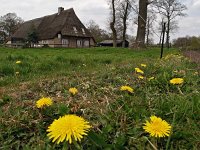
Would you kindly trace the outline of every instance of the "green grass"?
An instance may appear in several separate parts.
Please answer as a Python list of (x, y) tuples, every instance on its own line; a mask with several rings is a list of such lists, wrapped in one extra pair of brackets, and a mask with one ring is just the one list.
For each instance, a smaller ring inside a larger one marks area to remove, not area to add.
[[(47, 136), (46, 130), (53, 120), (58, 118), (66, 114), (76, 114), (83, 117), (90, 122), (93, 128), (80, 144), (83, 149), (111, 149), (115, 150), (128, 149), (153, 149), (148, 141), (150, 141), (159, 149), (192, 149), (196, 150), (200, 148), (200, 96), (199, 91), (200, 79), (196, 69), (197, 65), (182, 57), (176, 49), (164, 50), (164, 58), (160, 60), (160, 50), (156, 48), (145, 50), (136, 50), (117, 48), (64, 49), (20, 49), (0, 48), (0, 107), (2, 111), (0, 111), (0, 149), (23, 149), (27, 150), (32, 149), (43, 150), (64, 149), (65, 144), (58, 145), (51, 142)], [(146, 120), (153, 115), (160, 117), (172, 125), (172, 131), (170, 137), (156, 139), (150, 136), (144, 131), (142, 127)], [(55, 103), (51, 106), (41, 110), (35, 107), (35, 102), (43, 96), (47, 96), (52, 98)], [(180, 77), (184, 79), (184, 83), (180, 86), (171, 85), (168, 81), (175, 77)], [(129, 85), (134, 89), (134, 93), (130, 94), (120, 91), (120, 87), (124, 85)], [(144, 80), (138, 79), (138, 75), (134, 70), (135, 67), (140, 67), (144, 72)], [(77, 95), (71, 96), (68, 90), (71, 87), (75, 87), (80, 91)], [(140, 66), (141, 62), (147, 64), (146, 69)], [(68, 149), (76, 149), (72, 143)], [(154, 80), (148, 81), (148, 77), (155, 77)], [(19, 59), (23, 63), (15, 64)], [(18, 76), (14, 72), (19, 72)]]
[[(89, 72), (96, 70), (101, 70), (107, 65), (117, 64), (129, 62), (129, 61), (136, 62), (141, 59), (148, 57), (150, 62), (152, 59), (159, 58), (159, 50), (151, 50), (140, 52), (141, 51), (136, 51), (125, 49), (100, 48), (88, 49), (66, 49), (68, 50), (62, 49), (17, 49), (1, 48), (0, 51), (1, 52), (0, 59), (0, 75), (1, 79), (0, 82), (0, 86), (3, 86), (15, 83), (18, 83), (31, 80), (37, 80), (38, 78), (42, 78), (58, 76), (62, 76), (66, 75), (71, 74), (72, 71), (80, 72), (84, 71)], [(22, 61), (22, 63), (18, 65), (14, 63), (18, 60)], [(20, 76), (15, 77), (15, 72), (19, 72)]]

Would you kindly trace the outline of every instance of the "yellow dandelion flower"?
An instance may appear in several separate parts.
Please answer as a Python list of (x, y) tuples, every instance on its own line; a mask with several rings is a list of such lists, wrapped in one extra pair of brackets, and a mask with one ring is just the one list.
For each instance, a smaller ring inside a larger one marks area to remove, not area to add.
[(70, 145), (71, 144), (73, 139), (76, 141), (81, 141), (81, 140), (83, 137), (83, 135), (87, 135), (87, 133), (91, 127), (89, 124), (90, 123), (86, 121), (81, 117), (74, 115), (67, 115), (63, 116), (58, 119), (54, 120), (52, 124), (48, 127), (47, 132), (50, 132), (46, 135), (50, 138), (48, 139), (53, 139), (52, 142), (55, 142), (57, 139), (57, 142), (55, 143), (60, 144), (58, 143), (65, 141), (63, 140), (69, 141)]
[(133, 93), (133, 89), (131, 87), (127, 86), (121, 86), (120, 90), (123, 91), (127, 91), (131, 93)]
[(16, 64), (20, 64), (22, 62), (20, 61), (16, 61)]
[(43, 107), (52, 105), (53, 102), (52, 101), (50, 98), (43, 98), (39, 99), (36, 103), (37, 108), (43, 108)]
[(144, 72), (139, 68), (135, 68), (135, 71), (138, 73), (144, 74)]
[(146, 67), (148, 65), (144, 64), (141, 64), (141, 67)]
[(181, 84), (185, 81), (181, 78), (174, 78), (170, 80), (170, 83), (175, 85), (176, 84)]
[(155, 79), (155, 77), (151, 77), (147, 79), (149, 80), (147, 81), (150, 81), (154, 79)]
[(158, 137), (162, 137), (169, 136), (169, 135), (171, 131), (171, 125), (166, 122), (166, 121), (161, 119), (161, 118), (155, 116), (151, 116), (150, 118), (150, 122), (148, 121), (147, 120), (144, 127), (143, 125), (143, 129), (147, 132), (150, 133), (150, 136)]
[(78, 93), (78, 90), (75, 88), (70, 88), (69, 91), (72, 95), (74, 95)]
[(137, 77), (140, 79), (144, 79), (144, 77), (140, 75), (140, 76)]

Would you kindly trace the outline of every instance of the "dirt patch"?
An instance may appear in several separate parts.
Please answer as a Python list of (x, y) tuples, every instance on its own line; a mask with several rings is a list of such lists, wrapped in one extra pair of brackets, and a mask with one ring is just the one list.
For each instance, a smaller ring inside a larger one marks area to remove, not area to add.
[(191, 61), (196, 62), (199, 66), (200, 64), (200, 51), (193, 51), (189, 50), (191, 51), (184, 51), (183, 54), (184, 56), (188, 57)]

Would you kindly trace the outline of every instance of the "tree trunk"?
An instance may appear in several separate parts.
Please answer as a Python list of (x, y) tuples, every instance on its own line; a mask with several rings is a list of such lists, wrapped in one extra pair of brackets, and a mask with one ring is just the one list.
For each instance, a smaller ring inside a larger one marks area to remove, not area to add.
[(113, 47), (117, 47), (117, 41), (116, 43), (117, 39), (117, 33), (115, 27), (116, 18), (115, 14), (116, 16), (115, 11), (116, 11), (115, 8), (115, 0), (112, 0), (112, 5), (111, 3), (112, 7), (112, 22), (110, 23), (110, 27), (112, 31), (113, 37)]
[(166, 47), (169, 49), (170, 46), (169, 41), (170, 36), (169, 38), (170, 34), (169, 36), (170, 30), (170, 18), (168, 16), (167, 23), (167, 28), (166, 35), (167, 33), (166, 40)]
[[(163, 31), (161, 31), (160, 35), (159, 46), (161, 46), (162, 39)], [(163, 29), (163, 24), (162, 27)]]
[(147, 10), (148, 0), (139, 0), (139, 7), (138, 22), (138, 26), (137, 33), (136, 42), (137, 46), (143, 48), (141, 47), (145, 47), (145, 38), (146, 26), (147, 14)]
[(148, 46), (149, 45), (149, 41), (150, 27), (150, 20), (148, 18), (147, 23), (147, 28), (146, 41), (146, 45)]
[(124, 47), (125, 49), (126, 45), (126, 37), (127, 23), (126, 25), (128, 14), (128, 10), (129, 4), (130, 3), (126, 2), (125, 12), (123, 18), (123, 34), (122, 41), (123, 39), (122, 47)]
[(162, 39), (163, 31), (164, 20), (162, 18), (161, 26), (162, 26), (160, 35), (159, 46), (161, 46)]

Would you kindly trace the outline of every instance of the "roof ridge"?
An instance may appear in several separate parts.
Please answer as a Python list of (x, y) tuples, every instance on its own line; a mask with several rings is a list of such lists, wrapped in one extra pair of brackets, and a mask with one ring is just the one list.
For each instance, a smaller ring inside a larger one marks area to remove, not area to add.
[[(38, 33), (38, 36), (40, 40), (47, 39), (51, 39), (56, 37), (56, 33), (57, 35), (60, 31), (63, 35), (68, 36), (75, 36), (88, 37), (92, 37), (91, 33), (88, 30), (81, 21), (76, 14), (73, 8), (71, 8), (61, 11), (61, 13), (56, 13), (27, 21), (22, 24), (20, 28), (14, 33), (13, 37), (20, 38), (26, 38), (27, 34), (31, 28), (31, 24), (33, 23)], [(75, 33), (77, 32), (73, 30), (73, 26), (75, 26), (77, 27), (78, 33)], [(82, 28), (86, 29), (85, 30), (85, 32), (84, 32)]]
[[(40, 17), (29, 20), (25, 21), (24, 23), (32, 21), (39, 19), (44, 19), (42, 18), (52, 16), (57, 14), (59, 13), (52, 13), (54, 14), (47, 15)], [(73, 10), (74, 12), (74, 10), (71, 6), (71, 8), (64, 10), (61, 12), (72, 11)]]

